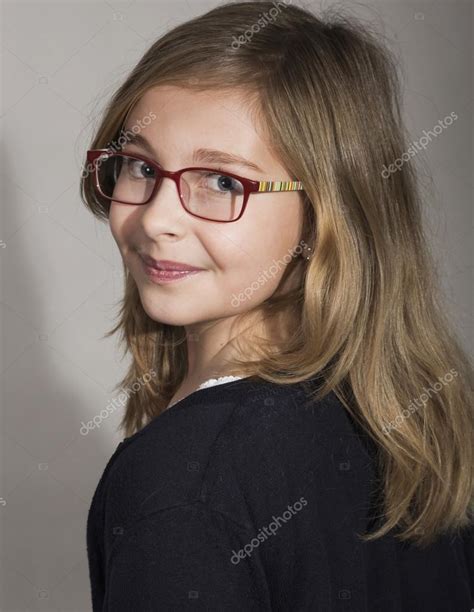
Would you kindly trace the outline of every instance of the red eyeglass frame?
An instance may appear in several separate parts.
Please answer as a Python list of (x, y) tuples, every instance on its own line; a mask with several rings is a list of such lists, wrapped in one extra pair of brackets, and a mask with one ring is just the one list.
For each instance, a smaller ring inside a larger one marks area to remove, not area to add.
[[(298, 181), (259, 181), (245, 178), (230, 172), (202, 167), (189, 167), (174, 171), (168, 171), (163, 169), (155, 162), (146, 157), (136, 153), (122, 152), (112, 152), (107, 149), (92, 149), (87, 151), (87, 161), (93, 165), (95, 170), (95, 187), (98, 193), (103, 197), (109, 200), (131, 205), (141, 206), (147, 204), (155, 195), (161, 181), (155, 180), (155, 185), (150, 195), (146, 201), (138, 204), (133, 202), (127, 202), (105, 195), (100, 189), (98, 173), (100, 159), (109, 157), (115, 155), (125, 156), (144, 161), (153, 167), (158, 174), (163, 178), (170, 178), (175, 182), (181, 204), (185, 211), (192, 216), (214, 222), (227, 223), (235, 222), (241, 218), (245, 211), (250, 193), (305, 191), (302, 182)], [(244, 188), (244, 199), (240, 213), (235, 219), (230, 220), (218, 220), (202, 216), (192, 212), (187, 209), (179, 189), (181, 174), (191, 170), (202, 170), (214, 173), (220, 172), (224, 175), (235, 179), (241, 182)]]

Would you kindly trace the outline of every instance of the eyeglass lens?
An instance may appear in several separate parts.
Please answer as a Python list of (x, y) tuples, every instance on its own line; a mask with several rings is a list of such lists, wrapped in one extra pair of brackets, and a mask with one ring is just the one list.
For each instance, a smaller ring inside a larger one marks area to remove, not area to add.
[[(191, 213), (201, 217), (215, 220), (230, 221), (238, 217), (242, 209), (244, 198), (244, 187), (240, 181), (217, 171), (195, 170), (181, 173), (179, 190), (181, 199), (186, 209)], [(134, 204), (143, 204), (150, 196), (154, 188), (156, 181), (161, 182), (161, 177), (155, 173), (155, 168), (143, 160), (123, 155), (110, 155), (100, 162), (98, 174), (100, 188), (103, 194), (119, 202)]]

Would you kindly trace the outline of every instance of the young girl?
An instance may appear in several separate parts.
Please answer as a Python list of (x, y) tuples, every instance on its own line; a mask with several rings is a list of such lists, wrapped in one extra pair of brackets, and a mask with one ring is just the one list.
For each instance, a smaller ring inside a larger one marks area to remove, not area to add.
[(119, 324), (108, 334), (120, 331), (133, 360), (121, 387), (131, 393), (121, 425), (126, 436), (110, 459), (95, 492), (88, 517), (87, 538), (93, 611), (211, 610), (216, 611), (469, 611), (473, 605), (473, 469), (472, 368), (438, 306), (434, 272), (421, 224), (421, 203), (413, 162), (396, 163), (407, 149), (401, 118), (396, 64), (388, 51), (363, 26), (343, 17), (321, 20), (307, 10), (281, 2), (226, 3), (173, 29), (152, 45), (111, 100), (92, 142), (82, 182), (82, 198), (96, 217), (107, 220), (124, 262), (125, 291)]

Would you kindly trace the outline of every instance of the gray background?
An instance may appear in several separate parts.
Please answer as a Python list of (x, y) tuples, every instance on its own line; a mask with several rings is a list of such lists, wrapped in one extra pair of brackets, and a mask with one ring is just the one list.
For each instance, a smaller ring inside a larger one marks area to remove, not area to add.
[[(122, 286), (120, 255), (106, 225), (94, 220), (79, 200), (78, 187), (81, 162), (104, 103), (147, 48), (165, 30), (218, 4), (199, 0), (118, 2), (101, 0), (77, 2), (65, 0), (58, 2), (10, 2), (2, 4), (2, 193), (0, 242), (2, 351), (0, 366), (2, 395), (0, 512), (1, 516), (2, 610), (91, 610), (85, 536), (87, 512), (97, 481), (121, 436), (115, 431), (121, 416), (119, 409), (87, 436), (80, 435), (81, 422), (93, 418), (114, 398), (112, 389), (128, 368), (114, 339), (101, 339), (114, 322)], [(402, 62), (406, 119), (412, 140), (417, 140), (453, 111), (460, 117), (415, 157), (422, 166), (427, 226), (445, 294), (445, 303), (456, 330), (468, 350), (472, 353), (472, 115), (472, 8), (469, 2), (443, 0), (426, 2), (380, 1), (349, 5), (359, 15), (381, 27)], [(311, 8), (332, 4), (307, 3)]]

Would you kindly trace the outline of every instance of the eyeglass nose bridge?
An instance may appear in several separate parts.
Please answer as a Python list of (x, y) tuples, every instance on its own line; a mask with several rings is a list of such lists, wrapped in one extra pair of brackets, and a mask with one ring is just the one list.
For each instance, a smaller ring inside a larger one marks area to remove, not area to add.
[(172, 180), (175, 184), (179, 199), (182, 207), (187, 211), (182, 195), (180, 191), (180, 183), (181, 175), (186, 170), (169, 171), (165, 170), (158, 166), (155, 166), (155, 170), (158, 174), (152, 191), (149, 197), (143, 204), (148, 204), (155, 196), (161, 183), (163, 178), (168, 178)]

